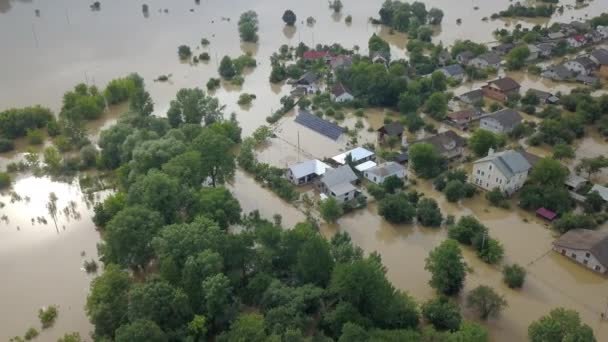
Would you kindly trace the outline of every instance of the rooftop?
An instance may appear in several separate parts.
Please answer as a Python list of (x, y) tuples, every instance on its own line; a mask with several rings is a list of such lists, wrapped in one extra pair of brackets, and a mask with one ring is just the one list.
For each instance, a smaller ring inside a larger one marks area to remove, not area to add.
[(608, 50), (604, 49), (597, 49), (591, 52), (591, 56), (597, 60), (600, 65), (608, 65)]
[(339, 83), (335, 84), (331, 91), (333, 95), (337, 97), (342, 95), (345, 94), (350, 94), (350, 92), (341, 82), (337, 82)]
[(323, 58), (329, 56), (329, 52), (325, 51), (305, 51), (303, 54), (303, 58), (306, 59), (318, 59)]
[(598, 261), (605, 267), (608, 267), (608, 232), (583, 229), (575, 229), (567, 232), (560, 237), (560, 238), (553, 242), (554, 246), (584, 251), (588, 251), (593, 254)]
[(346, 158), (348, 154), (350, 154), (353, 162), (355, 162), (359, 160), (362, 160), (374, 155), (374, 152), (373, 152), (361, 147), (357, 147), (353, 149), (340, 154), (333, 157), (331, 159), (337, 163), (343, 165), (346, 163)]
[(480, 101), (483, 97), (483, 90), (481, 89), (475, 89), (470, 91), (469, 91), (458, 96), (459, 98), (460, 99), (466, 102), (468, 102), (467, 101), (472, 103)]
[(608, 188), (597, 184), (594, 184), (592, 188), (591, 187), (590, 192), (597, 191), (602, 198), (606, 201), (608, 201)]
[(588, 57), (584, 56), (574, 59), (573, 61), (578, 63), (582, 65), (585, 69), (594, 69), (596, 66), (595, 62)]
[(527, 93), (532, 93), (536, 95), (541, 101), (545, 101), (546, 100), (550, 97), (553, 96), (551, 93), (544, 91), (532, 88), (531, 88), (529, 89), (528, 89)]
[(367, 161), (365, 162), (360, 164), (355, 167), (356, 170), (360, 172), (363, 172), (375, 167), (376, 167), (377, 163), (373, 161)]
[(404, 130), (404, 128), (400, 123), (396, 122), (393, 122), (386, 124), (378, 129), (377, 131), (385, 134), (391, 136), (397, 136), (402, 134)]
[(578, 189), (579, 188), (588, 181), (586, 178), (580, 176), (575, 174), (576, 173), (571, 173), (565, 182), (565, 185)]
[(457, 64), (452, 64), (454, 65), (450, 65), (443, 68), (441, 68), (449, 74), (449, 75), (454, 76), (464, 74), (465, 72), (464, 68), (461, 65)]
[(405, 170), (405, 168), (401, 165), (395, 162), (386, 162), (381, 164), (367, 170), (368, 173), (371, 173), (381, 177), (385, 177), (397, 174), (398, 173)]
[(522, 117), (518, 112), (514, 110), (509, 108), (505, 108), (489, 115), (487, 118), (492, 118), (500, 123), (504, 126), (513, 126), (518, 123), (522, 121)]
[(309, 160), (290, 166), (289, 168), (296, 179), (297, 178), (301, 178), (308, 175), (313, 174), (322, 175), (328, 170), (332, 168), (330, 166), (316, 159)]
[(475, 161), (475, 163), (486, 162), (490, 162), (494, 164), (501, 172), (505, 177), (510, 178), (519, 173), (527, 171), (532, 167), (525, 157), (520, 153), (514, 150), (507, 150), (505, 151), (491, 154), (484, 158)]
[(342, 127), (318, 117), (319, 116), (314, 115), (307, 111), (301, 110), (295, 120), (296, 122), (332, 139), (337, 140), (344, 131)]
[(434, 145), (438, 153), (442, 154), (463, 146), (464, 146), (467, 140), (461, 137), (452, 130), (449, 130), (433, 136), (419, 140), (413, 143), (428, 143)]
[(484, 60), (489, 64), (496, 64), (500, 63), (501, 59), (501, 57), (497, 54), (493, 52), (488, 52), (476, 57)]
[(542, 207), (537, 210), (536, 209), (536, 214), (550, 221), (554, 220), (557, 216), (557, 213), (543, 207)]
[(516, 81), (509, 77), (504, 77), (489, 82), (489, 84), (493, 85), (505, 92), (508, 91), (515, 90), (520, 88), (520, 84), (516, 82)]
[(334, 169), (328, 169), (322, 177), (321, 180), (328, 188), (341, 184), (346, 183), (351, 183), (359, 179), (349, 165), (344, 165)]
[(475, 109), (467, 109), (459, 111), (446, 114), (448, 118), (454, 121), (467, 120), (471, 120), (473, 117), (478, 116), (482, 114), (479, 110)]

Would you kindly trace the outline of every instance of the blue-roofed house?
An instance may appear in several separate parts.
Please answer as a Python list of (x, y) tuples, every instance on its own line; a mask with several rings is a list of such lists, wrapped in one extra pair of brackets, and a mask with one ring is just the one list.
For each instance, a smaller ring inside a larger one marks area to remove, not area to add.
[(474, 184), (486, 190), (490, 191), (496, 188), (509, 195), (520, 189), (528, 178), (528, 174), (532, 167), (528, 160), (519, 152), (514, 150), (508, 150), (501, 152), (495, 153), (493, 149), (489, 149), (487, 157), (475, 161), (473, 165), (473, 169), (470, 181)]
[(446, 77), (447, 78), (452, 78), (461, 81), (464, 79), (465, 74), (465, 70), (461, 65), (457, 64), (452, 64), (454, 65), (449, 65), (445, 67), (438, 69), (438, 71), (442, 72)]
[(309, 183), (320, 177), (325, 174), (325, 172), (331, 168), (330, 166), (318, 160), (314, 159), (312, 160), (307, 160), (291, 166), (287, 169), (286, 174), (287, 179), (296, 185), (301, 185)]

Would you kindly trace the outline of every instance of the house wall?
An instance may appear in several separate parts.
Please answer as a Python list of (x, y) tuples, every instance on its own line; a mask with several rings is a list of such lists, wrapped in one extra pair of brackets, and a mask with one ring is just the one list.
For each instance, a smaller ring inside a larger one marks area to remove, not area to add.
[(480, 163), (474, 163), (471, 179), (472, 183), (488, 191), (498, 188), (504, 193), (511, 194), (515, 192), (521, 188), (527, 179), (527, 171), (515, 175), (509, 179), (504, 175), (500, 171), (492, 162), (488, 161)]
[(596, 272), (601, 273), (606, 273), (606, 269), (597, 259), (593, 254), (586, 250), (579, 250), (566, 248), (558, 246), (554, 246), (553, 250), (584, 266)]
[(500, 122), (492, 118), (488, 117), (489, 118), (482, 118), (480, 121), (480, 128), (486, 130), (490, 131), (497, 134), (505, 133), (505, 129)]
[(507, 99), (507, 95), (500, 90), (494, 87), (490, 86), (484, 86), (482, 88), (484, 95), (485, 96), (495, 100), (503, 102)]
[(342, 102), (351, 101), (355, 98), (350, 94), (346, 93), (344, 93), (339, 96), (336, 96), (338, 97), (331, 95), (334, 97), (334, 101), (337, 102)]
[(318, 178), (318, 175), (313, 173), (300, 178), (295, 178), (293, 174), (289, 168), (286, 173), (286, 178), (291, 182), (296, 185), (302, 185), (307, 184)]
[(382, 177), (372, 173), (366, 172), (364, 172), (364, 177), (374, 183), (378, 184), (382, 184), (386, 179), (387, 178), (391, 176), (396, 176), (401, 179), (405, 178), (405, 169), (404, 169), (397, 172), (387, 176)]

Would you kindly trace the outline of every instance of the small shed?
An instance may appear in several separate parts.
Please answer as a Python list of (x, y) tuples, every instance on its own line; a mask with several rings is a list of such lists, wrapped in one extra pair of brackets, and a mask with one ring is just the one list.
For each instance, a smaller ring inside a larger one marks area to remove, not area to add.
[(536, 211), (536, 215), (546, 220), (551, 222), (552, 221), (557, 217), (557, 213), (543, 207), (541, 207)]
[(578, 190), (579, 189), (589, 181), (585, 178), (580, 176), (573, 173), (569, 175), (569, 176), (564, 183), (569, 190), (574, 191)]
[(360, 172), (363, 172), (367, 170), (377, 166), (377, 165), (378, 164), (373, 161), (369, 160), (356, 166), (355, 169)]

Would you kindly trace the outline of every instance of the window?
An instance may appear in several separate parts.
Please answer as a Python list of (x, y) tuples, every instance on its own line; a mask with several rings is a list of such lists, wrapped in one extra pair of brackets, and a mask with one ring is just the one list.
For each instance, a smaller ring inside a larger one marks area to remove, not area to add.
[(497, 177), (496, 180), (497, 184), (499, 180)]
[(492, 165), (489, 165), (489, 170), (492, 170)]
[(571, 253), (571, 257), (575, 259), (576, 259), (576, 254), (575, 253)]
[(594, 269), (596, 270), (594, 271), (600, 271), (601, 269), (602, 268), (598, 265), (596, 265)]
[(477, 170), (477, 174), (479, 175), (480, 174), (480, 170), (478, 168)]
[(562, 255), (565, 255), (566, 254), (566, 250), (564, 249), (561, 250)]
[(586, 259), (584, 259), (583, 262), (586, 266), (588, 264), (588, 260)]
[(588, 258), (590, 257), (590, 253), (588, 251), (586, 254), (587, 259)]
[(481, 174), (483, 177), (485, 175), (484, 171), (482, 171)]

